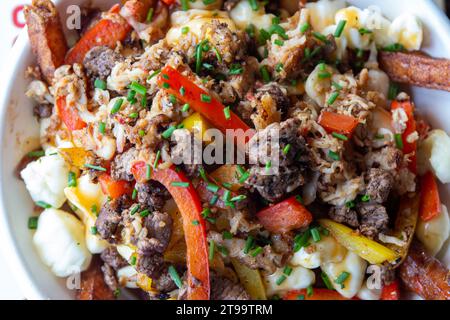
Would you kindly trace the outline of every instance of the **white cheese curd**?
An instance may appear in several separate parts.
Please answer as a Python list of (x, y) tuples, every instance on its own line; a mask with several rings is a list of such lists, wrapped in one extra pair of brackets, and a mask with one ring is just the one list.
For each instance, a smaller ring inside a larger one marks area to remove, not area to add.
[(394, 43), (399, 43), (404, 46), (408, 50), (419, 50), (421, 46), (423, 39), (423, 32), (421, 23), (418, 18), (411, 14), (405, 13), (395, 19), (392, 23), (389, 29), (389, 35)]
[[(348, 41), (346, 37), (342, 36), (338, 38), (335, 38), (336, 45), (336, 49), (333, 53), (337, 59), (342, 59), (346, 57), (347, 51)], [(325, 28), (322, 32), (324, 35), (334, 35), (337, 25), (334, 24), (329, 26)]]
[(66, 200), (64, 193), (64, 189), (67, 185), (69, 167), (64, 158), (53, 148), (48, 148), (46, 151), (46, 155), (28, 164), (21, 172), (21, 176), (25, 183), (26, 187), (34, 202), (42, 201), (50, 205), (55, 208), (60, 208)]
[(373, 91), (375, 91), (383, 94), (386, 99), (388, 96), (389, 86), (390, 80), (386, 73), (381, 70), (377, 69), (370, 69), (368, 73), (368, 90)]
[(204, 1), (205, 0), (192, 0), (188, 1), (188, 8), (191, 9), (204, 9), (209, 10), (220, 9), (223, 3), (223, 0), (216, 0), (209, 4), (205, 4)]
[(138, 288), (137, 283), (136, 285), (137, 277), (137, 273), (136, 269), (132, 266), (127, 266), (122, 268), (117, 271), (117, 275), (118, 283), (122, 286), (124, 286), (128, 288)]
[(307, 247), (302, 247), (299, 251), (295, 253), (289, 263), (295, 266), (301, 266), (309, 269), (313, 269), (318, 268), (321, 264), (331, 262), (339, 262), (343, 260), (346, 256), (347, 252), (346, 248), (339, 244), (333, 237), (327, 236), (322, 236), (320, 241), (311, 245)]
[(320, 107), (324, 107), (326, 98), (326, 95), (329, 91), (331, 87), (331, 83), (332, 79), (328, 78), (320, 78), (319, 74), (325, 71), (330, 72), (332, 75), (336, 71), (328, 65), (325, 70), (321, 70), (320, 64), (314, 69), (308, 77), (305, 84), (305, 90), (308, 96), (317, 103)]
[(127, 261), (129, 261), (134, 253), (135, 251), (133, 248), (128, 245), (120, 244), (116, 246), (116, 248), (119, 254)]
[(450, 137), (446, 132), (440, 129), (437, 129), (430, 131), (429, 136), (419, 144), (419, 148), (417, 153), (418, 157), (418, 171), (421, 176), (431, 169), (439, 180), (443, 183), (450, 183)]
[(243, 0), (238, 3), (230, 12), (230, 16), (238, 28), (244, 30), (249, 24), (253, 24), (257, 30), (264, 29), (266, 30), (270, 28), (272, 24), (272, 19), (276, 16), (272, 14), (266, 14), (263, 6), (259, 6), (259, 10), (255, 11), (252, 9), (248, 0)]
[(360, 22), (363, 27), (370, 31), (371, 31), (371, 35), (377, 45), (383, 47), (393, 43), (393, 41), (389, 35), (389, 30), (391, 23), (388, 19), (383, 16), (380, 8), (376, 6), (370, 6), (363, 10), (360, 15)]
[(369, 289), (366, 284), (365, 282), (359, 291), (358, 290), (357, 296), (359, 299), (364, 300), (380, 300), (381, 296), (381, 289)]
[[(183, 28), (187, 28), (189, 34), (194, 36), (198, 39), (200, 39), (202, 35), (202, 28), (205, 24), (210, 23), (214, 20), (226, 24), (230, 30), (235, 31), (236, 29), (235, 23), (231, 20), (227, 12), (221, 11), (215, 11), (205, 10), (194, 9), (186, 11), (175, 11), (171, 16), (171, 27), (168, 31), (166, 37), (167, 44), (173, 45), (177, 44), (181, 38), (186, 36), (183, 32)], [(205, 38), (208, 38), (207, 34)]]
[[(350, 251), (348, 251), (347, 255), (343, 261), (336, 263), (331, 262), (329, 263), (323, 263), (320, 268), (326, 273), (330, 280), (334, 288), (343, 296), (347, 298), (351, 298), (355, 296), (361, 288), (365, 277), (367, 262), (356, 254)], [(338, 278), (343, 272), (349, 273), (348, 278), (344, 281), (342, 285), (335, 282)]]
[(81, 221), (71, 214), (61, 210), (53, 209), (45, 209), (39, 217), (37, 230), (33, 237), (33, 241), (38, 253), (44, 264), (51, 268), (52, 272), (59, 277), (66, 277), (76, 272), (80, 272), (87, 269), (91, 260), (91, 254), (86, 247), (84, 233), (85, 229)]
[[(264, 280), (265, 280), (267, 294), (270, 296), (277, 294), (283, 294), (291, 290), (304, 289), (315, 283), (315, 276), (314, 272), (308, 269), (298, 266), (294, 266), (290, 275), (288, 276), (284, 275), (283, 272), (284, 268), (280, 268), (274, 273), (270, 275), (266, 275)], [(287, 278), (279, 285), (277, 284), (278, 278), (285, 276)]]
[(416, 229), (416, 234), (417, 238), (421, 241), (427, 250), (428, 253), (434, 256), (440, 251), (443, 245), (450, 235), (450, 220), (446, 205), (442, 205), (440, 214), (429, 221), (424, 221), (420, 218)]
[(68, 187), (64, 189), (65, 194), (70, 203), (74, 205), (76, 208), (75, 212), (85, 225), (85, 238), (87, 247), (92, 254), (98, 254), (108, 247), (108, 242), (100, 238), (99, 234), (93, 234), (91, 231), (95, 225), (96, 215), (94, 211), (98, 212), (103, 204), (106, 200), (106, 197), (103, 193), (99, 184), (95, 184), (91, 182), (88, 175), (84, 175), (77, 179), (77, 187)]
[(342, 0), (331, 1), (329, 0), (319, 0), (321, 1), (307, 3), (305, 8), (309, 9), (310, 15), (310, 21), (313, 28), (316, 31), (322, 32), (327, 26), (334, 24), (336, 12), (346, 6), (346, 1)]

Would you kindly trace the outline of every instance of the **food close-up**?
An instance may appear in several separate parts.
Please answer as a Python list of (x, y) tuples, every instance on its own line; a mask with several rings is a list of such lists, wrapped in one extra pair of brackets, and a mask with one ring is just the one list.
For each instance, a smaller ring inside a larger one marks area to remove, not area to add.
[(67, 12), (49, 0), (33, 0), (24, 10), (28, 41), (35, 61), (26, 66), (27, 87), (20, 88), (33, 105), (34, 120), (39, 126), (39, 147), (24, 151), (14, 173), (35, 207), (28, 215), (29, 246), (38, 254), (37, 264), (43, 264), (54, 277), (65, 279), (78, 272), (81, 284), (74, 291), (75, 300), (141, 299), (146, 300), (450, 300), (450, 277), (448, 261), (450, 226), (447, 185), (450, 181), (450, 136), (445, 129), (431, 125), (409, 88), (445, 93), (450, 91), (450, 60), (424, 53), (428, 35), (420, 18), (407, 11), (399, 15), (386, 14), (383, 5), (356, 6), (343, 0), (298, 1), (214, 0), (135, 0), (111, 2), (89, 1), (79, 8), (79, 27), (67, 34)]

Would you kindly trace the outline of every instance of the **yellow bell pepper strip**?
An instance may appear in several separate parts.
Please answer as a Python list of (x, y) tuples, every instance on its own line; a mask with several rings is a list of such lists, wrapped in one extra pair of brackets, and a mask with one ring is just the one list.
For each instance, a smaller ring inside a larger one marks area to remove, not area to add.
[(231, 259), (234, 268), (239, 278), (241, 283), (244, 287), (249, 295), (251, 296), (252, 300), (267, 300), (265, 288), (263, 283), (261, 277), (259, 270), (250, 268), (246, 266), (241, 263), (236, 259)]
[(380, 264), (386, 261), (391, 262), (395, 261), (398, 257), (394, 251), (382, 245), (359, 234), (355, 231), (348, 227), (328, 219), (320, 219), (319, 223), (322, 227), (326, 228), (339, 243), (349, 250), (354, 252), (367, 261), (372, 264)]
[(208, 122), (205, 117), (204, 117), (199, 113), (196, 112), (184, 119), (182, 122), (183, 127), (191, 132), (193, 132), (195, 137), (199, 140), (204, 142), (211, 141), (211, 137), (209, 137), (206, 133), (206, 131), (212, 127)]
[(441, 204), (438, 187), (434, 174), (429, 170), (420, 180), (421, 189), (420, 210), (420, 218), (424, 221), (429, 221), (440, 214), (441, 210)]
[(165, 66), (159, 76), (158, 81), (159, 86), (166, 90), (171, 94), (175, 95), (179, 100), (189, 104), (191, 108), (202, 115), (215, 127), (225, 134), (227, 129), (238, 130), (243, 130), (243, 134), (246, 133), (245, 142), (249, 140), (254, 133), (254, 131), (234, 113), (228, 109), (226, 109), (224, 105), (216, 99), (208, 94), (205, 90), (201, 88), (190, 79), (182, 74), (177, 70), (169, 66)]
[(395, 264), (391, 265), (390, 268), (395, 268), (399, 266), (407, 256), (410, 245), (413, 239), (418, 219), (419, 211), (419, 201), (420, 197), (418, 193), (412, 198), (405, 196), (400, 199), (400, 204), (395, 223), (393, 237), (401, 238), (404, 243), (402, 246), (400, 246), (393, 244), (387, 244), (386, 246), (392, 250), (397, 254), (398, 258)]
[[(183, 226), (187, 250), (186, 258), (188, 273), (188, 300), (209, 300), (210, 294), (209, 265), (208, 245), (206, 235), (206, 229), (205, 222), (201, 214), (203, 209), (200, 200), (196, 191), (183, 172), (175, 169), (175, 166), (170, 168), (153, 170), (150, 178), (164, 185), (171, 195), (176, 203), (179, 209), (183, 219)], [(132, 173), (137, 181), (146, 181), (147, 177), (147, 165), (142, 161), (137, 161), (132, 166)]]

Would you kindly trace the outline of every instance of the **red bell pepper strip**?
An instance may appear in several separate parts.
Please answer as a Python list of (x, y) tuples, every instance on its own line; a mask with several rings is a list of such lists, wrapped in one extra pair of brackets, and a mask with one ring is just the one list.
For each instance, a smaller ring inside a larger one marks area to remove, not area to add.
[(380, 300), (399, 300), (400, 296), (400, 292), (398, 280), (396, 280), (391, 283), (392, 284), (386, 285), (382, 288), (382, 290)]
[(117, 181), (113, 180), (109, 174), (105, 173), (101, 175), (100, 175), (98, 179), (103, 193), (108, 196), (114, 199), (116, 199), (125, 194), (129, 194), (132, 192), (132, 188), (129, 182), (122, 180)]
[(294, 196), (279, 203), (259, 211), (256, 216), (261, 224), (270, 232), (283, 233), (290, 231), (290, 230), (302, 228), (308, 226), (312, 221), (312, 215)]
[(158, 84), (172, 94), (176, 96), (179, 100), (189, 104), (189, 106), (197, 112), (203, 115), (208, 121), (225, 134), (227, 129), (237, 130), (242, 129), (243, 133), (247, 133), (245, 141), (246, 142), (253, 136), (254, 131), (234, 113), (230, 110), (228, 120), (224, 111), (225, 107), (222, 103), (210, 95), (187, 77), (183, 75), (177, 70), (167, 65), (162, 71), (158, 78)]
[(86, 123), (80, 118), (77, 110), (73, 107), (67, 106), (66, 97), (62, 96), (57, 98), (56, 103), (56, 107), (59, 115), (61, 119), (66, 126), (70, 131), (82, 129), (86, 127)]
[(359, 123), (358, 119), (354, 118), (355, 117), (335, 113), (333, 112), (323, 111), (320, 116), (318, 123), (329, 133), (333, 133), (333, 132), (344, 135), (350, 137), (355, 129)]
[(344, 297), (336, 291), (328, 289), (320, 288), (315, 288), (309, 297), (306, 289), (298, 290), (293, 290), (284, 295), (283, 300), (353, 300)]
[(419, 214), (420, 218), (424, 221), (428, 221), (439, 215), (441, 211), (441, 204), (438, 187), (435, 176), (432, 172), (428, 171), (420, 180), (421, 190), (420, 207)]
[(406, 124), (406, 128), (402, 135), (402, 143), (403, 145), (402, 150), (404, 154), (411, 154), (409, 163), (408, 167), (412, 173), (417, 173), (417, 159), (416, 155), (417, 147), (417, 141), (409, 142), (407, 141), (409, 136), (416, 131), (416, 122), (414, 116), (414, 106), (410, 100), (398, 101), (394, 100), (391, 105), (391, 110), (393, 111), (400, 108), (404, 110), (408, 118)]
[(170, 5), (174, 3), (176, 1), (174, 0), (163, 0), (161, 1), (168, 5)]
[(73, 48), (68, 53), (65, 60), (66, 64), (82, 63), (85, 56), (89, 50), (96, 46), (107, 46), (111, 48), (115, 48), (118, 41), (124, 41), (131, 29), (132, 29), (125, 19), (120, 16), (117, 11), (118, 6), (114, 6), (109, 13), (111, 15), (115, 15), (113, 19), (107, 18), (102, 19), (95, 25), (85, 33)]
[[(200, 200), (194, 188), (183, 172), (175, 170), (174, 166), (169, 168), (153, 170), (151, 174), (151, 179), (157, 181), (166, 187), (176, 203), (183, 219), (183, 225), (187, 249), (188, 287), (188, 300), (208, 300), (210, 294), (208, 247), (206, 236), (206, 229), (205, 222), (201, 215), (202, 207)], [(141, 161), (135, 163), (132, 167), (132, 171), (137, 181), (146, 181), (146, 164)], [(189, 183), (189, 187), (178, 186), (172, 184), (180, 182), (185, 183)]]

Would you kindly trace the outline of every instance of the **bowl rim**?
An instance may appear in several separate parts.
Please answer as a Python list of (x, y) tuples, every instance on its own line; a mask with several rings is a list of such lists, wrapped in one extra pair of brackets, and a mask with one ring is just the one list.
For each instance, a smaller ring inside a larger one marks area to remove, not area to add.
[[(14, 278), (17, 283), (24, 298), (32, 300), (47, 299), (46, 295), (43, 292), (38, 286), (26, 261), (15, 240), (10, 224), (10, 220), (5, 207), (5, 190), (1, 176), (1, 172), (3, 169), (3, 150), (0, 150), (0, 240), (2, 244), (0, 250), (4, 257), (9, 268), (13, 274)], [(10, 50), (9, 55), (12, 61), (4, 64), (0, 80), (0, 141), (4, 141), (5, 135), (5, 120), (7, 117), (7, 111), (11, 101), (11, 94), (14, 83), (11, 80), (17, 73), (25, 56), (28, 55), (31, 49), (28, 40), (27, 27), (25, 26), (21, 31), (14, 45)], [(417, 0), (422, 1), (436, 19), (435, 23), (448, 31), (442, 36), (449, 40), (445, 42), (450, 43), (450, 26), (449, 19), (437, 5), (431, 0)], [(62, 0), (53, 0), (57, 6)], [(446, 46), (450, 49), (450, 46)]]

